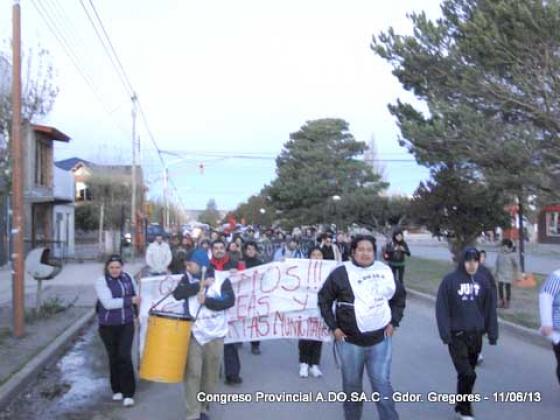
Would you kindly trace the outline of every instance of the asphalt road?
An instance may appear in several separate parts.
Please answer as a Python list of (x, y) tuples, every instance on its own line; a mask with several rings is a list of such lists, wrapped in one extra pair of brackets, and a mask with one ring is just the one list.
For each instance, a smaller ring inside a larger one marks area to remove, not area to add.
[[(528, 252), (525, 257), (525, 264), (526, 272), (535, 273), (548, 274), (556, 269), (560, 268), (560, 258), (556, 255), (538, 255)], [(432, 244), (409, 244), (412, 255), (418, 257), (435, 260), (447, 261), (451, 262), (451, 255), (446, 245), (435, 242)], [(488, 259), (487, 264), (493, 267), (495, 264), (497, 253), (493, 247), (481, 245), (479, 248), (487, 250)]]
[[(55, 367), (45, 372), (12, 407), (8, 419), (94, 419), (175, 420), (184, 418), (183, 388), (181, 384), (174, 385), (139, 382), (135, 407), (126, 409), (110, 399), (104, 350), (97, 336), (95, 326), (91, 329)], [(490, 399), (475, 405), (476, 419), (542, 420), (557, 418), (560, 411), (560, 387), (554, 375), (555, 362), (552, 351), (535, 345), (504, 331), (497, 346), (484, 346), (485, 363), (478, 369), (478, 378), (475, 391)], [(410, 299), (402, 325), (395, 335), (392, 371), (392, 380), (395, 391), (421, 394), (422, 402), (397, 404), (401, 419), (453, 419), (452, 404), (427, 402), (428, 392), (453, 393), (455, 389), (455, 373), (446, 348), (439, 340), (434, 322), (433, 308), (430, 304)], [(341, 390), (340, 372), (335, 365), (330, 344), (324, 345), (321, 367), (325, 375), (321, 378), (298, 378), (297, 342), (276, 340), (261, 343), (263, 353), (259, 356), (251, 355), (247, 344), (241, 348), (243, 385), (233, 387), (220, 385), (219, 393), (249, 393), (255, 399), (257, 392), (274, 393), (321, 392), (327, 397), (329, 392)], [(254, 403), (214, 404), (211, 411), (211, 419), (235, 420), (258, 419), (274, 420), (319, 418), (323, 420), (339, 420), (343, 418), (341, 403), (316, 402), (312, 403)], [(493, 402), (493, 392), (508, 392), (539, 393), (541, 402), (509, 403)], [(367, 403), (363, 419), (377, 419), (377, 414), (373, 403)], [(370, 392), (369, 384), (365, 384), (365, 391)]]

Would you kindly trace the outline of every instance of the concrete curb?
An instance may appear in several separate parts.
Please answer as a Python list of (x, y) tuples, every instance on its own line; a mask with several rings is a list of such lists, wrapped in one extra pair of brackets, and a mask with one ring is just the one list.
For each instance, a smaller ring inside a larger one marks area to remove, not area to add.
[(21, 369), (10, 377), (0, 388), (0, 409), (4, 409), (12, 400), (16, 394), (25, 388), (31, 380), (35, 378), (39, 372), (51, 362), (61, 355), (71, 344), (72, 340), (80, 334), (82, 329), (90, 323), (94, 319), (95, 314), (92, 308), (52, 342), (35, 356)]
[[(514, 323), (498, 317), (499, 327), (521, 338), (541, 347), (543, 347), (550, 350), (552, 345), (547, 339), (542, 336), (536, 331), (526, 327), (518, 325)], [(406, 289), (407, 295), (411, 296), (426, 303), (434, 304), (436, 299), (434, 296), (408, 288)]]

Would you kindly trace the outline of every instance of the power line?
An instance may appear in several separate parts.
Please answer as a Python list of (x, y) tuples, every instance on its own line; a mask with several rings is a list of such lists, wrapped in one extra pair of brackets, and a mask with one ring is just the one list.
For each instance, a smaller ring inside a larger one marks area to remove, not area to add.
[[(200, 151), (174, 151), (162, 150), (162, 153), (174, 156), (180, 156), (185, 155), (207, 157), (220, 157), (226, 159), (237, 159), (260, 160), (276, 160), (277, 155), (261, 153), (232, 153), (222, 152)], [(375, 159), (368, 159), (363, 161), (368, 162), (412, 162), (416, 163), (416, 160), (412, 159), (377, 158)]]
[[(136, 92), (119, 57), (102, 20), (92, 0), (88, 0), (97, 22), (104, 36), (101, 35), (91, 15), (85, 6), (84, 0), (80, 0), (81, 5), (94, 29), (101, 44), (120, 80), (124, 88), (127, 95), (135, 100), (144, 126), (149, 138), (157, 153), (160, 161), (164, 169), (166, 168), (165, 160), (163, 159), (162, 152), (157, 143), (154, 135), (151, 129), (142, 104), (136, 94)], [(170, 184), (177, 194), (178, 199), (185, 208), (180, 197), (176, 186), (172, 179), (170, 179)]]
[[(122, 76), (115, 62), (113, 57), (108, 50), (104, 40), (95, 23), (90, 13), (87, 9), (83, 0), (80, 0), (80, 4), (86, 15), (89, 21), (95, 32), (95, 33), (101, 44), (112, 65), (116, 72), (119, 79), (123, 86), (126, 95), (130, 98), (134, 96), (134, 91), (127, 86), (126, 81)], [(90, 4), (93, 6), (90, 0)], [(104, 31), (105, 35), (107, 33)], [(97, 12), (96, 15), (98, 17)]]
[[(53, 35), (62, 48), (63, 52), (66, 54), (70, 61), (102, 107), (112, 121), (112, 115), (105, 103), (99, 94), (99, 90), (91, 77), (86, 70), (82, 66), (80, 57), (74, 50), (67, 39), (59, 28), (65, 26), (61, 24), (57, 25), (56, 19), (51, 14), (47, 6), (39, 1), (32, 0), (32, 3), (35, 9), (45, 23), (48, 29)], [(124, 130), (117, 123), (113, 121), (117, 128)]]
[[(102, 20), (92, 0), (88, 0), (94, 13), (99, 26), (103, 32), (104, 38), (99, 32), (84, 3), (84, 0), (80, 0), (81, 5), (89, 19), (92, 26), (93, 26), (102, 46), (110, 60), (125, 89), (125, 91), (129, 97), (134, 97), (137, 103), (139, 112), (141, 116), (148, 135), (158, 154), (163, 167), (165, 167), (165, 162), (161, 154), (161, 150), (158, 145), (148, 123), (142, 104), (136, 94), (136, 91), (133, 86), (119, 57)], [(108, 50), (106, 44), (107, 43), (111, 51)]]
[(92, 0), (88, 0), (91, 6), (93, 11), (94, 12), (107, 41), (115, 58), (118, 65), (122, 72), (123, 77), (125, 82), (128, 86), (129, 90), (133, 93), (135, 91), (133, 88), (129, 78), (119, 58), (107, 32), (99, 15)]

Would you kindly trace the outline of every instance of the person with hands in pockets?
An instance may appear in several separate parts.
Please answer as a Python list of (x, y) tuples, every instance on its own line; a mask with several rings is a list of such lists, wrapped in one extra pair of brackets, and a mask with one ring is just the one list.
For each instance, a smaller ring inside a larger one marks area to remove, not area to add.
[(479, 354), (482, 348), (482, 336), (487, 333), (490, 345), (496, 345), (498, 337), (498, 327), (496, 305), (496, 294), (490, 279), (480, 268), (480, 254), (476, 248), (468, 247), (464, 251), (461, 259), (455, 271), (446, 275), (439, 286), (436, 302), (436, 316), (439, 333), (444, 344), (448, 345), (449, 352), (457, 373), (457, 394), (461, 394), (462, 398), (455, 406), (455, 411), (458, 417), (465, 420), (474, 418), (471, 403), (467, 400), (473, 390), (476, 379), (476, 374), (475, 370)]
[[(406, 293), (401, 283), (395, 280), (391, 269), (382, 262), (376, 261), (376, 242), (373, 236), (361, 235), (354, 238), (351, 244), (351, 260), (340, 265), (330, 273), (318, 294), (318, 303), (322, 316), (335, 338), (335, 349), (340, 358), (342, 374), (343, 390), (347, 397), (343, 404), (345, 420), (360, 420), (363, 409), (363, 401), (354, 399), (351, 395), (359, 395), (363, 392), (362, 380), (364, 368), (366, 368), (373, 391), (379, 393), (379, 400), (376, 404), (380, 420), (393, 420), (399, 418), (392, 396), (393, 390), (390, 380), (390, 368), (392, 357), (392, 337), (402, 318), (405, 306)], [(336, 308), (333, 314), (333, 302)]]

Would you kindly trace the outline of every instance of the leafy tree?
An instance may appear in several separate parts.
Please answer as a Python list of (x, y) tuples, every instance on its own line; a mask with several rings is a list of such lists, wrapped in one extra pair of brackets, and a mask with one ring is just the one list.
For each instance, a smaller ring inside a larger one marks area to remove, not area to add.
[[(24, 72), (23, 76), (22, 91), (22, 115), (25, 120), (32, 121), (37, 118), (43, 117), (51, 111), (55, 100), (58, 95), (59, 90), (54, 81), (55, 72), (51, 60), (49, 51), (43, 48), (39, 47), (35, 50), (30, 48), (24, 61), (22, 68)], [(2, 71), (0, 75), (0, 125), (4, 127), (8, 126), (11, 119), (11, 71), (10, 56), (5, 52), (0, 51), (0, 67)]]
[[(48, 50), (39, 47), (35, 49), (29, 49), (27, 54), (23, 57), (22, 110), (22, 116), (24, 120), (31, 121), (44, 117), (51, 111), (59, 91), (54, 79), (55, 73)], [(10, 163), (8, 149), (11, 130), (12, 107), (11, 88), (11, 56), (6, 52), (0, 51), (0, 177), (4, 177), (6, 183), (10, 186)]]
[[(367, 147), (365, 143), (357, 141), (349, 131), (348, 123), (341, 119), (320, 119), (307, 122), (299, 131), (291, 134), (280, 155), (277, 159), (277, 176), (268, 189), (272, 206), (281, 212), (282, 220), (286, 226), (330, 222), (343, 215), (341, 211), (348, 201), (352, 200), (355, 194), (375, 196), (388, 185), (380, 181), (380, 176), (373, 171), (372, 167), (358, 157), (364, 154)], [(341, 198), (339, 202), (333, 201), (335, 195)]]
[(207, 204), (206, 209), (199, 215), (198, 220), (199, 222), (207, 224), (211, 226), (216, 226), (221, 218), (220, 212), (218, 211), (216, 202), (214, 199), (210, 199)]
[[(124, 226), (126, 220), (130, 218), (131, 194), (132, 194), (130, 177), (126, 176), (117, 176), (97, 173), (88, 178), (86, 183), (91, 195), (91, 201), (80, 202), (76, 208), (76, 228), (83, 230), (95, 230), (99, 228), (99, 224), (102, 204), (104, 207), (104, 218), (103, 222), (104, 228), (111, 229), (118, 229)], [(143, 193), (140, 188), (137, 188), (137, 203), (142, 203), (142, 199)]]
[(420, 185), (414, 195), (411, 210), (419, 222), (426, 225), (429, 230), (436, 236), (445, 236), (455, 260), (460, 256), (462, 250), (467, 246), (474, 245), (481, 233), (488, 230), (492, 230), (497, 226), (506, 227), (509, 222), (509, 216), (504, 210), (505, 202), (502, 194), (491, 187), (480, 182), (466, 180), (461, 174), (461, 170), (453, 167), (446, 167), (432, 173), (432, 179)]
[(346, 204), (342, 212), (350, 216), (346, 223), (356, 223), (387, 236), (391, 235), (394, 228), (398, 226), (403, 227), (414, 220), (410, 215), (410, 209), (411, 201), (408, 197), (398, 196), (373, 196), (362, 194), (354, 194)]
[(273, 224), (276, 215), (275, 210), (271, 205), (265, 194), (266, 189), (264, 189), (260, 194), (251, 196), (248, 200), (237, 207), (233, 213), (234, 217), (239, 221), (243, 219), (249, 224), (255, 224), (269, 226)]
[(393, 72), (405, 89), (410, 90), (428, 106), (428, 116), (410, 104), (399, 102), (390, 106), (390, 110), (397, 118), (401, 131), (401, 143), (424, 165), (438, 170), (450, 165), (460, 165), (463, 178), (472, 182), (481, 180), (508, 195), (510, 202), (517, 200), (522, 209), (530, 195), (554, 192), (553, 182), (560, 164), (560, 105), (556, 99), (560, 93), (560, 56), (556, 53), (560, 45), (560, 2), (536, 0), (445, 0), (442, 4), (442, 17), (436, 21), (429, 20), (424, 13), (410, 14), (415, 29), (412, 36), (397, 35), (392, 28), (373, 39), (372, 47), (377, 54), (393, 65)]

